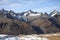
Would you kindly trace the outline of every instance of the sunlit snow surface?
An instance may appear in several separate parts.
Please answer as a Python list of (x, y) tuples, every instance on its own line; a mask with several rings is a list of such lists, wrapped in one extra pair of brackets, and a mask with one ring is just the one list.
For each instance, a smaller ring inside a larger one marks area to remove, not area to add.
[(31, 13), (28, 15), (28, 13), (25, 13), (24, 16), (27, 16), (25, 15), (32, 16), (38, 16), (42, 14), (37, 14)]
[(57, 12), (53, 14), (50, 16), (53, 17), (57, 14)]
[(25, 36), (22, 37), (18, 37), (10, 35), (6, 35), (2, 34), (0, 36), (0, 40), (49, 40), (46, 38), (41, 37), (31, 36), (30, 35), (28, 36), (23, 37)]
[(2, 34), (0, 36), (0, 40), (19, 40), (19, 38), (15, 36), (10, 35), (6, 35)]

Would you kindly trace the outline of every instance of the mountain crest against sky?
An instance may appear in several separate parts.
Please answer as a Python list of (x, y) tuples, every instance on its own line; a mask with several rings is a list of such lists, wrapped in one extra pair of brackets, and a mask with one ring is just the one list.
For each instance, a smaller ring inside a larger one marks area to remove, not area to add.
[(59, 11), (60, 11), (60, 0), (0, 0), (0, 9), (4, 8), (4, 9), (8, 10), (12, 10), (16, 12), (21, 12), (31, 9), (34, 11), (38, 11), (50, 13), (52, 9), (53, 11), (55, 9)]
[(50, 13), (51, 17), (58, 15), (60, 15), (60, 12), (55, 10), (54, 10)]
[[(26, 12), (22, 12), (21, 14), (20, 13), (16, 13), (13, 11), (0, 10), (0, 33), (4, 33), (4, 34), (15, 34), (15, 35), (19, 35), (19, 34), (46, 34), (46, 33), (56, 33), (56, 32), (60, 32), (60, 12), (57, 11), (55, 12), (55, 11), (53, 11), (51, 12), (51, 15), (46, 13), (44, 14), (40, 12), (35, 12), (33, 11), (31, 12), (31, 10), (30, 11), (28, 10), (29, 12), (26, 11)], [(54, 15), (54, 16), (51, 17), (51, 15)], [(57, 12), (57, 14), (55, 14)], [(23, 14), (22, 16), (21, 14)], [(57, 14), (59, 14), (58, 16)], [(29, 14), (27, 15), (27, 14)], [(26, 14), (26, 15), (25, 15)], [(55, 15), (54, 14), (55, 14)], [(56, 15), (57, 15), (57, 16)]]
[(33, 12), (33, 11), (31, 9), (26, 12), (31, 13)]

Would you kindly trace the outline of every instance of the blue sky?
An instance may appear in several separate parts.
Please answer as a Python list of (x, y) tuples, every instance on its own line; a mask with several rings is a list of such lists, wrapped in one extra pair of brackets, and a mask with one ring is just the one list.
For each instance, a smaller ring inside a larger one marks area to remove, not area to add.
[(60, 11), (60, 0), (0, 0), (0, 9), (4, 9), (3, 8), (7, 10), (12, 10), (16, 12), (21, 12), (26, 11), (30, 9), (34, 11), (43, 12), (48, 12), (48, 13), (54, 10), (54, 9), (58, 11)]

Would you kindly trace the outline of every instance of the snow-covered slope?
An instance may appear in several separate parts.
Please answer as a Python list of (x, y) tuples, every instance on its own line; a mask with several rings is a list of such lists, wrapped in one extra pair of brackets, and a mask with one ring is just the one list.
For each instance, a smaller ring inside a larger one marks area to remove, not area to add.
[(50, 16), (53, 17), (58, 13), (56, 11), (55, 13)]
[(14, 36), (10, 35), (8, 35), (0, 34), (0, 40), (20, 40), (19, 37)]
[(51, 17), (53, 17), (57, 15), (57, 16), (60, 15), (60, 12), (59, 12), (55, 10), (53, 10), (50, 14)]
[(32, 14), (32, 13), (28, 16), (39, 16), (41, 14)]
[[(43, 13), (39, 12), (35, 12), (31, 10), (29, 10), (25, 12), (20, 13), (16, 13), (13, 11), (12, 10), (8, 11), (7, 11), (3, 9), (4, 10), (0, 10), (0, 11), (4, 12), (2, 13), (4, 14), (9, 18), (16, 18), (20, 20), (25, 20), (26, 21), (32, 19), (32, 20), (40, 17)], [(44, 15), (45, 15), (45, 14), (44, 13)]]
[(28, 20), (32, 21), (31, 20), (39, 18), (41, 16), (41, 12), (35, 12), (30, 10), (28, 11), (26, 11), (23, 15), (23, 19), (26, 21), (30, 21)]
[(13, 12), (15, 11), (9, 10), (11, 11), (7, 11), (3, 9), (1, 10), (0, 11), (0, 16), (1, 14), (0, 18), (1, 17), (5, 15), (9, 18), (9, 17), (12, 18), (16, 18), (20, 20), (25, 20), (26, 21), (31, 19), (33, 19), (31, 20), (36, 19), (40, 17), (54, 17), (56, 15), (60, 15), (60, 12), (56, 11), (57, 10), (52, 11), (48, 16), (48, 14), (44, 14), (40, 12), (35, 12), (31, 10), (29, 10), (24, 12), (18, 13)]
[(31, 10), (27, 11), (24, 13), (24, 16), (37, 16), (41, 14), (40, 12), (35, 12)]

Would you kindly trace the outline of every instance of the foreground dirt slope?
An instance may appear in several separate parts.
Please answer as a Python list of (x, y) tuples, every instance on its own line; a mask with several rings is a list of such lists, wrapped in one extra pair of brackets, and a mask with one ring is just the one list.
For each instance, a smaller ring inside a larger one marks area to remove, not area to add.
[(0, 34), (13, 34), (11, 35), (15, 34), (13, 35), (25, 34), (31, 34), (35, 33), (35, 32), (30, 25), (24, 22), (22, 22), (16, 19), (12, 19), (8, 18), (5, 16), (4, 16), (0, 18)]

